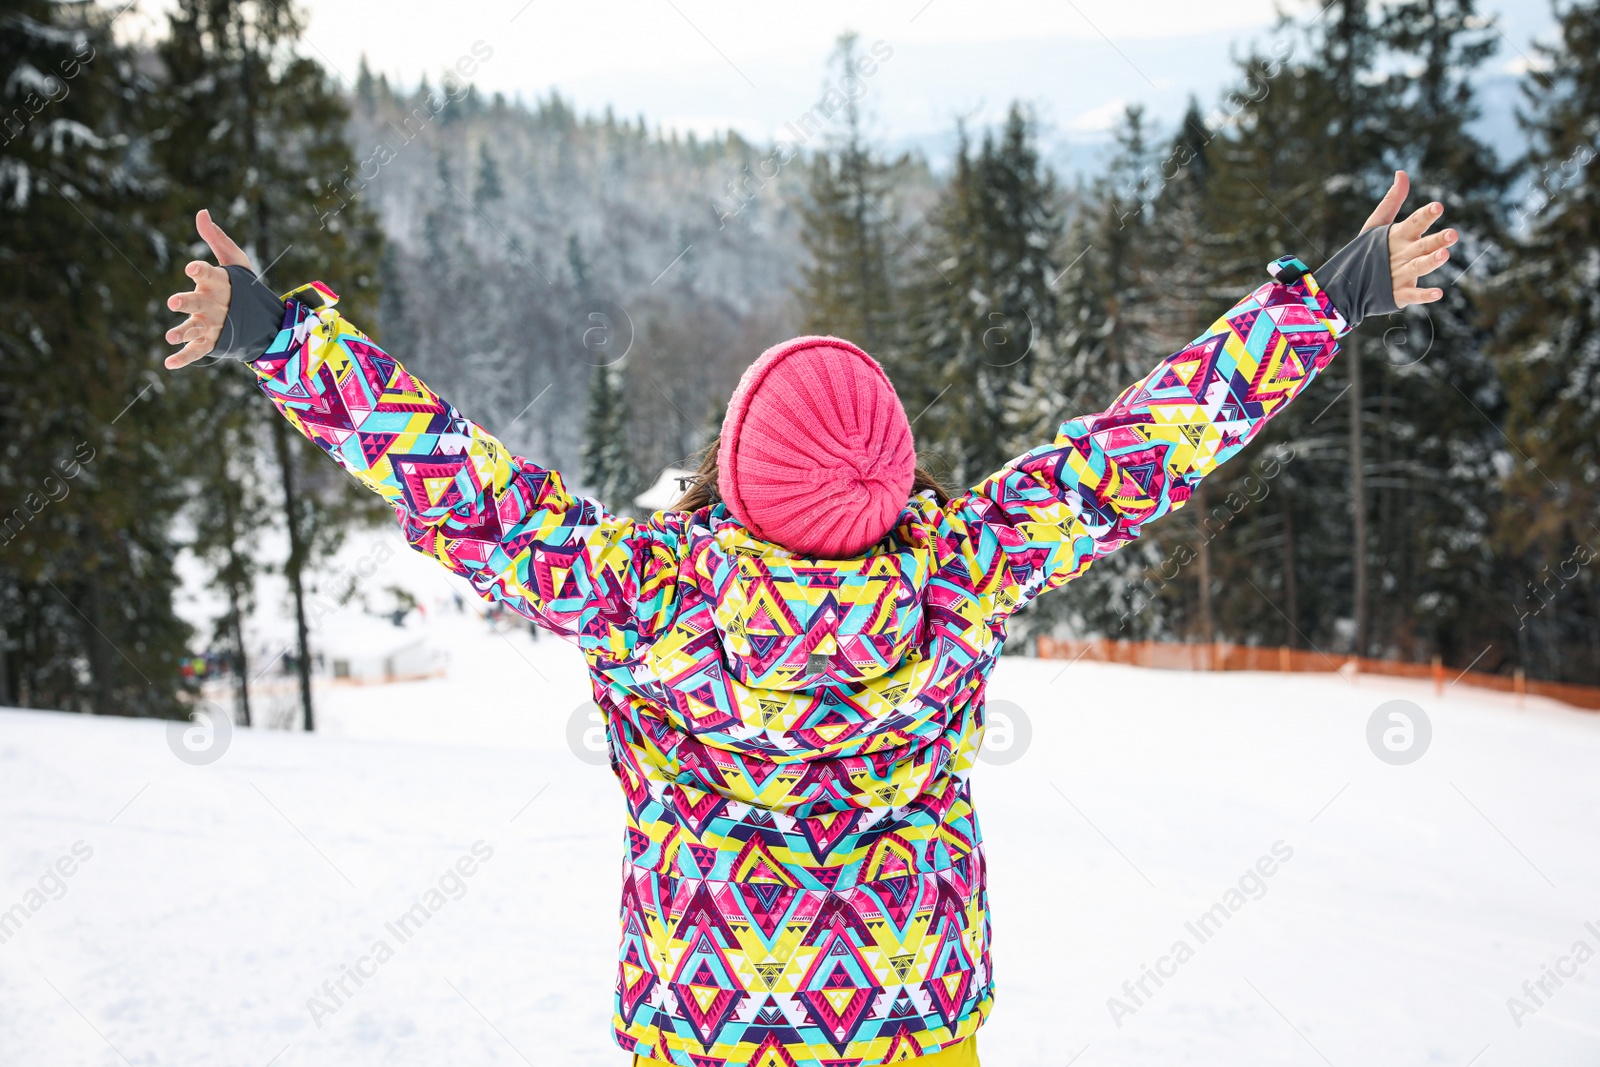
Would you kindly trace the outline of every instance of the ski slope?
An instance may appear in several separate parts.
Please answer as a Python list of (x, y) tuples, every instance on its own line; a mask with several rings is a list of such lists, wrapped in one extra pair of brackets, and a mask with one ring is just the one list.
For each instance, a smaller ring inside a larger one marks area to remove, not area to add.
[[(998, 994), (979, 1046), (987, 1065), (1569, 1065), (1600, 1063), (1600, 959), (1577, 961), (1575, 943), (1600, 947), (1600, 716), (1497, 694), (1373, 678), (1158, 672), (1115, 666), (1007, 659), (996, 673), (990, 697), (1017, 703), (1032, 723), (1032, 743), (1013, 763), (980, 765), (974, 787), (989, 846)], [(239, 729), (217, 762), (196, 767), (173, 756), (166, 723), (0, 709), (0, 1063), (35, 1065), (625, 1065), (609, 1034), (623, 805), (608, 768), (583, 761), (568, 746), (569, 719), (588, 691), (575, 649), (452, 609), (448, 589), (432, 577), (437, 595), (425, 633), (450, 658), (446, 676), (409, 683), (320, 687), (318, 734)], [(1368, 749), (1367, 719), (1391, 698), (1415, 700), (1432, 720), (1432, 745), (1417, 763), (1392, 767)], [(426, 917), (394, 934), (389, 925), (420, 903)]]

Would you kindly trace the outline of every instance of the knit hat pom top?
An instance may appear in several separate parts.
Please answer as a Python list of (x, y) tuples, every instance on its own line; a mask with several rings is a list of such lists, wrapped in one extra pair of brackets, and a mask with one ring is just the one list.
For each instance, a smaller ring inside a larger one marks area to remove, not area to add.
[(915, 471), (915, 449), (907, 416), (885, 372), (877, 362), (855, 345), (835, 337), (800, 337), (770, 348), (747, 369), (730, 401), (721, 434), (718, 457), (720, 493), (733, 515), (755, 535), (805, 557), (842, 560), (861, 555), (892, 528), (908, 500)]

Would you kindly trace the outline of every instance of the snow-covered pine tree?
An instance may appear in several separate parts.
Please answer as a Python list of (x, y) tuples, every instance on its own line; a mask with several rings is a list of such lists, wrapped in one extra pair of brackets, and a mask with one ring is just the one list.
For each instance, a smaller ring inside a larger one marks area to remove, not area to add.
[[(172, 240), (196, 256), (205, 254), (192, 235), (192, 210), (203, 205), (245, 247), (270, 284), (286, 289), (316, 277), (332, 281), (341, 295), (341, 308), (358, 321), (371, 317), (382, 241), (374, 216), (357, 194), (357, 164), (346, 136), (347, 103), (318, 63), (298, 53), (305, 18), (293, 3), (256, 4), (237, 0), (178, 0), (169, 13), (168, 34), (155, 48), (167, 80), (153, 145), (174, 189)], [(337, 545), (352, 517), (378, 518), (381, 508), (258, 401), (252, 406), (240, 396), (255, 391), (247, 374), (216, 375), (214, 415), (217, 437), (253, 445), (265, 438), (271, 449), (201, 469), (200, 508), (229, 489), (212, 484), (210, 478), (277, 468), (273, 495), (291, 547), (282, 568), (290, 588), (297, 631), (291, 659), (299, 677), (301, 722), (307, 730), (314, 727), (310, 680), (312, 654), (306, 605), (314, 556)], [(224, 573), (237, 573), (239, 551), (258, 551), (252, 543), (240, 548), (223, 545)], [(224, 590), (235, 583), (218, 578)]]
[(1600, 279), (1600, 184), (1593, 161), (1600, 152), (1600, 3), (1588, 0), (1558, 9), (1559, 40), (1538, 50), (1538, 64), (1523, 78), (1528, 107), (1523, 123), (1530, 140), (1524, 187), (1513, 208), (1513, 222), (1522, 233), (1495, 298), (1502, 312), (1497, 346), (1509, 393), (1508, 432), (1516, 444), (1507, 484), (1511, 497), (1503, 519), (1507, 547), (1521, 555), (1525, 570), (1516, 576), (1510, 598), (1519, 655), (1529, 670), (1587, 684), (1600, 681), (1600, 584), (1593, 559), (1600, 554)]
[(641, 489), (628, 444), (628, 429), (624, 379), (624, 361), (614, 364), (600, 363), (594, 366), (586, 419), (583, 476), (586, 486), (611, 512), (621, 514), (632, 513), (632, 495)]
[[(625, 382), (625, 356), (617, 356), (610, 348), (612, 324), (598, 319), (590, 327), (598, 341), (584, 352), (593, 365), (585, 420), (582, 477), (587, 487), (612, 513), (631, 514), (633, 494), (642, 489), (629, 443), (629, 424)], [(590, 269), (576, 235), (568, 241), (568, 264), (573, 289), (584, 304), (592, 301)]]
[(195, 445), (179, 428), (183, 402), (154, 367), (150, 343), (170, 322), (154, 284), (166, 256), (156, 220), (160, 177), (151, 171), (141, 112), (154, 105), (157, 89), (117, 38), (113, 11), (94, 5), (18, 0), (0, 20), (0, 434), (0, 662), (0, 704), (126, 715), (178, 717), (185, 712), (180, 666), (190, 630), (173, 612), (175, 542), (170, 518), (181, 503), (187, 472), (181, 460)]
[[(1147, 306), (1156, 313), (1147, 320), (1145, 330), (1157, 352), (1175, 352), (1195, 337), (1220, 310), (1227, 297), (1218, 295), (1210, 279), (1212, 252), (1207, 215), (1211, 162), (1209, 158), (1210, 133), (1193, 97), (1164, 153), (1150, 170), (1152, 208), (1148, 234), (1153, 254), (1147, 257)], [(1214, 534), (1212, 491), (1209, 479), (1201, 484), (1176, 523), (1186, 529), (1153, 531), (1157, 557), (1182, 545), (1192, 551), (1192, 600), (1187, 581), (1177, 585), (1163, 597), (1169, 609), (1175, 600), (1185, 608), (1181, 631), (1205, 645), (1225, 636), (1212, 600), (1217, 586), (1214, 547), (1227, 551)], [(1146, 569), (1146, 578), (1160, 587), (1165, 578), (1160, 566)]]
[[(1501, 39), (1469, 0), (1408, 0), (1385, 9), (1378, 27), (1386, 61), (1379, 116), (1393, 146), (1390, 161), (1413, 176), (1408, 212), (1434, 199), (1448, 205), (1447, 223), (1465, 235), (1450, 265), (1434, 277), (1446, 298), (1362, 327), (1368, 338), (1366, 419), (1368, 498), (1371, 509), (1369, 647), (1377, 654), (1424, 662), (1435, 652), (1462, 667), (1491, 644), (1509, 653), (1512, 641), (1491, 520), (1504, 506), (1494, 462), (1507, 451), (1496, 422), (1503, 418), (1504, 393), (1491, 355), (1480, 282), (1502, 260), (1506, 174), (1489, 146), (1474, 133), (1479, 111), (1472, 86)], [(1491, 651), (1477, 666), (1498, 666), (1502, 656)]]
[(806, 332), (846, 337), (885, 362), (898, 384), (902, 369), (895, 358), (900, 295), (896, 281), (901, 272), (904, 252), (894, 219), (901, 213), (894, 191), (897, 177), (909, 164), (907, 160), (884, 161), (867, 144), (859, 91), (846, 91), (858, 85), (856, 34), (840, 36), (830, 61), (830, 73), (843, 100), (838, 130), (810, 160), (806, 198), (802, 203), (802, 241), (810, 260), (803, 270), (798, 294)]
[[(1157, 261), (1152, 202), (1158, 191), (1147, 122), (1138, 106), (1126, 110), (1113, 131), (1117, 149), (1105, 173), (1081, 194), (1077, 217), (1059, 256), (1066, 264), (1053, 283), (1058, 302), (1057, 328), (1021, 382), (1012, 386), (1008, 412), (1014, 451), (1051, 441), (1062, 421), (1102, 410), (1169, 351), (1151, 328), (1161, 320), (1156, 281), (1163, 265)], [(1161, 562), (1160, 538), (1154, 532), (1097, 564), (1059, 595), (1040, 600), (1017, 620), (1022, 629), (1145, 638), (1171, 635), (1169, 611), (1161, 602), (1172, 593), (1146, 582), (1146, 572)]]
[(182, 384), (193, 402), (184, 415), (194, 441), (204, 440), (207, 446), (184, 465), (195, 469), (195, 496), (190, 505), (193, 533), (189, 547), (210, 569), (209, 586), (222, 594), (225, 609), (212, 623), (211, 648), (222, 651), (233, 677), (235, 722), (250, 726), (253, 719), (250, 685), (257, 672), (249, 653), (248, 629), (255, 606), (255, 582), (264, 568), (259, 556), (259, 532), (273, 523), (274, 501), (266, 495), (271, 486), (258, 467), (264, 457), (259, 443), (264, 429), (260, 395), (255, 389), (240, 389), (239, 376), (214, 371), (192, 374)]
[(488, 140), (479, 141), (478, 167), (474, 193), (477, 205), (481, 208), (504, 198), (504, 190), (497, 161), (489, 148)]
[[(1497, 450), (1495, 375), (1485, 356), (1470, 280), (1462, 287), (1447, 286), (1448, 301), (1361, 329), (1315, 390), (1273, 423), (1251, 449), (1210, 479), (1212, 501), (1249, 487), (1263, 497), (1246, 505), (1210, 543), (1216, 615), (1229, 638), (1426, 659), (1436, 650), (1463, 667), (1494, 638), (1499, 617), (1487, 533), (1496, 504), (1490, 462)], [(1467, 5), (1440, 1), (1378, 19), (1354, 2), (1284, 22), (1282, 39), (1297, 41), (1297, 58), (1261, 53), (1246, 58), (1239, 83), (1214, 114), (1234, 116), (1208, 142), (1215, 172), (1206, 201), (1218, 304), (1260, 280), (1264, 261), (1293, 250), (1314, 268), (1351, 236), (1398, 166), (1411, 171), (1417, 189), (1405, 211), (1442, 195), (1451, 206), (1451, 223), (1493, 241), (1500, 184), (1491, 156), (1469, 130), (1474, 114), (1468, 80), (1488, 34)], [(1267, 463), (1267, 453), (1280, 446), (1292, 460)], [(1341, 498), (1352, 502), (1348, 510), (1328, 506)]]
[(1059, 301), (1054, 287), (1063, 226), (1060, 196), (1054, 177), (1038, 157), (1033, 121), (1020, 104), (1013, 104), (999, 133), (989, 131), (975, 153), (962, 135), (953, 174), (930, 217), (929, 251), (915, 287), (906, 351), (915, 368), (908, 406), (918, 416), (917, 432), (947, 464), (956, 484), (967, 485), (993, 472), (1012, 456), (1011, 446), (1029, 415), (1016, 410), (1016, 384), (1029, 378), (1035, 356), (1047, 363), (1061, 322)]
[[(1393, 177), (1393, 145), (1375, 75), (1380, 43), (1366, 0), (1336, 0), (1320, 13), (1311, 6), (1280, 20), (1279, 39), (1295, 46), (1243, 56), (1237, 85), (1227, 92), (1214, 115), (1208, 202), (1214, 253), (1210, 260), (1221, 303), (1262, 282), (1265, 263), (1285, 253), (1296, 253), (1314, 269), (1349, 239)], [(1367, 393), (1357, 372), (1369, 357), (1371, 329), (1350, 338), (1316, 390), (1273, 421), (1248, 451), (1213, 478), (1209, 492), (1224, 492), (1274, 445), (1290, 445), (1295, 459), (1273, 479), (1272, 492), (1287, 494), (1277, 508), (1247, 507), (1212, 544), (1217, 616), (1228, 620), (1229, 638), (1345, 650), (1359, 646), (1367, 626)], [(1233, 554), (1234, 571), (1219, 553), (1252, 547), (1258, 540), (1262, 551)], [(1275, 513), (1274, 528), (1249, 529)], [(1287, 536), (1295, 528), (1308, 536)]]

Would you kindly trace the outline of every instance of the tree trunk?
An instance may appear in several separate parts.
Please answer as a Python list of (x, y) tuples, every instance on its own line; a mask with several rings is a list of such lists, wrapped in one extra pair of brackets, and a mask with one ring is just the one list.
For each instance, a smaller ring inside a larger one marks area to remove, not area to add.
[(1355, 630), (1355, 655), (1366, 655), (1368, 643), (1366, 496), (1364, 482), (1363, 432), (1363, 400), (1360, 347), (1353, 336), (1348, 342), (1345, 358), (1351, 369), (1351, 402), (1349, 455), (1352, 509), (1353, 611)]
[(244, 569), (237, 543), (239, 520), (239, 498), (235, 495), (236, 485), (228, 476), (227, 450), (222, 448), (219, 452), (223, 482), (222, 502), (227, 558), (226, 563), (228, 607), (228, 636), (231, 646), (232, 665), (235, 672), (235, 696), (238, 725), (251, 726), (249, 694), (248, 660), (243, 631), (243, 621), (245, 596), (242, 579)]
[(1297, 617), (1297, 601), (1296, 572), (1297, 566), (1295, 532), (1292, 506), (1287, 492), (1281, 492), (1285, 542), (1282, 566), (1282, 577), (1285, 593), (1285, 607), (1286, 623), (1285, 646), (1295, 649), (1297, 633), (1295, 621)]
[(91, 573), (84, 585), (82, 598), (87, 629), (85, 634), (90, 652), (89, 657), (95, 706), (89, 710), (94, 714), (112, 714), (115, 697), (112, 654), (115, 650), (103, 633), (106, 628), (100, 584)]
[(304, 729), (308, 732), (315, 730), (311, 688), (311, 668), (308, 631), (304, 604), (303, 569), (306, 552), (299, 520), (299, 511), (294, 489), (293, 462), (287, 425), (283, 419), (273, 419), (271, 423), (284, 493), (285, 522), (290, 544), (289, 556), (285, 564), (285, 574), (290, 586), (295, 606), (297, 646), (296, 663), (303, 714)]
[(1396, 498), (1392, 440), (1389, 434), (1393, 375), (1390, 364), (1381, 360), (1378, 365), (1382, 386), (1380, 398), (1380, 419), (1376, 429), (1378, 445), (1378, 468), (1386, 484), (1377, 491), (1379, 533), (1377, 559), (1379, 563), (1379, 582), (1381, 590), (1392, 590), (1392, 594), (1380, 598), (1376, 631), (1379, 648), (1398, 651), (1401, 658), (1410, 658), (1411, 629), (1407, 624), (1404, 606), (1412, 603), (1412, 591), (1405, 580), (1402, 540), (1395, 527)]
[(237, 582), (229, 582), (230, 619), (229, 636), (232, 647), (232, 656), (235, 673), (235, 695), (238, 725), (251, 726), (251, 714), (249, 692), (249, 667), (243, 632), (242, 598)]
[[(286, 424), (282, 417), (270, 420), (280, 470), (290, 551), (285, 564), (285, 575), (290, 586), (295, 606), (297, 649), (296, 655), (304, 728), (308, 732), (315, 730), (310, 677), (311, 664), (304, 601), (303, 570), (307, 552), (294, 490), (293, 454)], [(253, 169), (260, 149), (257, 131), (258, 112), (254, 80), (259, 42), (245, 44), (241, 73), (245, 103), (245, 127), (246, 157)], [(262, 259), (258, 269), (264, 272), (275, 262), (268, 204), (264, 190), (258, 190), (254, 207), (257, 255)]]
[(18, 586), (21, 626), (19, 634), (15, 695), (16, 707), (28, 709), (34, 701), (37, 690), (36, 668), (39, 661), (36, 648), (39, 634), (45, 629), (39, 601), (43, 591), (36, 583), (19, 581)]
[(1198, 571), (1198, 619), (1200, 640), (1205, 647), (1205, 665), (1210, 670), (1214, 639), (1214, 622), (1211, 589), (1211, 561), (1209, 549), (1209, 538), (1205, 524), (1208, 517), (1208, 495), (1206, 484), (1202, 481), (1196, 489), (1192, 504), (1197, 508), (1199, 521), (1195, 524)]

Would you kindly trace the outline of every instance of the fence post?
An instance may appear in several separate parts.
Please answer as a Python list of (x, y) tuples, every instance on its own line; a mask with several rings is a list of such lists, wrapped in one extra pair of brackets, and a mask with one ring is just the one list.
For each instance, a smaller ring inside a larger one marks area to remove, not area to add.
[(1524, 699), (1526, 691), (1526, 683), (1525, 674), (1523, 668), (1519, 667), (1515, 669), (1514, 678), (1514, 690), (1516, 694), (1516, 705), (1520, 710), (1524, 705)]
[(1434, 691), (1436, 696), (1442, 696), (1444, 689), (1444, 674), (1442, 664), (1442, 659), (1440, 655), (1436, 654), (1432, 658), (1432, 674), (1434, 685)]
[(1282, 673), (1290, 673), (1291, 667), (1291, 663), (1290, 650), (1285, 646), (1279, 646), (1278, 651), (1279, 666)]

